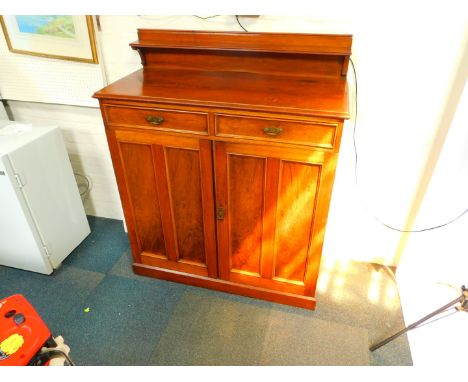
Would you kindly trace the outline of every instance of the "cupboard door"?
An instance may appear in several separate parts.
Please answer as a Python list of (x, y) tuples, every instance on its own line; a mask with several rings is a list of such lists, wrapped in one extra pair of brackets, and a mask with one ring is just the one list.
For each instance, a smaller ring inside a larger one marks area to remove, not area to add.
[(215, 233), (213, 207), (212, 150), (211, 141), (192, 138), (178, 137), (148, 133), (138, 133), (116, 130), (116, 136), (125, 187), (119, 191), (126, 193), (128, 215), (133, 224), (128, 224), (130, 239), (134, 238), (132, 245), (136, 261), (148, 265), (211, 277), (217, 277)]
[(215, 142), (215, 169), (217, 213), (219, 274), (222, 279), (280, 291), (306, 295), (314, 295), (333, 178), (336, 154), (310, 150), (277, 148), (256, 145)]

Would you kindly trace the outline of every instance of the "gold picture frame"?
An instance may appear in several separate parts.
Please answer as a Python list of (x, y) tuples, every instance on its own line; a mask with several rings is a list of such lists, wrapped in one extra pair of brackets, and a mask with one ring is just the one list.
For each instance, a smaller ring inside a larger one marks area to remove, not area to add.
[[(98, 60), (93, 19), (92, 15), (80, 16), (32, 16), (0, 16), (0, 22), (7, 44), (9, 51), (15, 53), (57, 59), (67, 60), (88, 63), (98, 64)], [(64, 38), (45, 34), (39, 34), (33, 31), (29, 31), (25, 33), (21, 30), (18, 20), (20, 18), (43, 18), (48, 17), (52, 18), (65, 17), (73, 20), (72, 29), (73, 33), (63, 37), (70, 37)], [(29, 46), (33, 50), (28, 50)]]

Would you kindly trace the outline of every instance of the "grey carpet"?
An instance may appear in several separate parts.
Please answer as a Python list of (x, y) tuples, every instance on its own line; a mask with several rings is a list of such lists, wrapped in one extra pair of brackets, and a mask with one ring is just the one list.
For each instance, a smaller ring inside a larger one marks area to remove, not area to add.
[(368, 338), (366, 330), (350, 326), (313, 318), (313, 313), (293, 312), (277, 309), (270, 304), (262, 304), (243, 299), (225, 298), (209, 291), (189, 290), (183, 296), (150, 360), (150, 364), (159, 365), (365, 365), (369, 364), (369, 355), (367, 350)]
[(0, 298), (16, 293), (23, 293), (35, 307), (55, 335), (62, 335), (71, 348), (71, 356), (77, 365), (412, 365), (407, 338), (403, 336), (373, 353), (368, 352), (369, 345), (404, 327), (401, 310), (392, 275), (387, 269), (370, 264), (356, 262), (323, 264), (319, 285), (317, 310), (311, 311), (135, 275), (130, 267), (132, 262), (128, 242), (120, 221), (89, 217), (92, 233), (68, 258), (51, 277), (0, 266)]

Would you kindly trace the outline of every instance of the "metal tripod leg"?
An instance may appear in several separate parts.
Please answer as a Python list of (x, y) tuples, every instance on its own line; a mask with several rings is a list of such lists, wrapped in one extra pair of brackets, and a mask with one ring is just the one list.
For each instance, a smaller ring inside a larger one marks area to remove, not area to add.
[(464, 303), (466, 297), (464, 287), (463, 292), (461, 296), (431, 313), (424, 317), (418, 321), (408, 326), (402, 330), (389, 337), (382, 341), (372, 346), (368, 349), (372, 352), (383, 346), (388, 343), (405, 333), (421, 324), (427, 320), (441, 313), (457, 303)]

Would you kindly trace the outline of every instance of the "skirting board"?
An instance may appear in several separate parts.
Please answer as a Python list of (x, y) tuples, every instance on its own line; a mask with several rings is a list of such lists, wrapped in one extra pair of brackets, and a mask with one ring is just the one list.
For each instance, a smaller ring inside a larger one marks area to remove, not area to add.
[(156, 278), (185, 284), (244, 296), (297, 307), (314, 310), (316, 305), (316, 299), (312, 297), (302, 296), (295, 295), (283, 292), (269, 290), (251, 286), (239, 284), (224, 280), (218, 279), (214, 279), (196, 275), (155, 267), (137, 263), (133, 263), (133, 268), (134, 272), (141, 275), (148, 276)]

